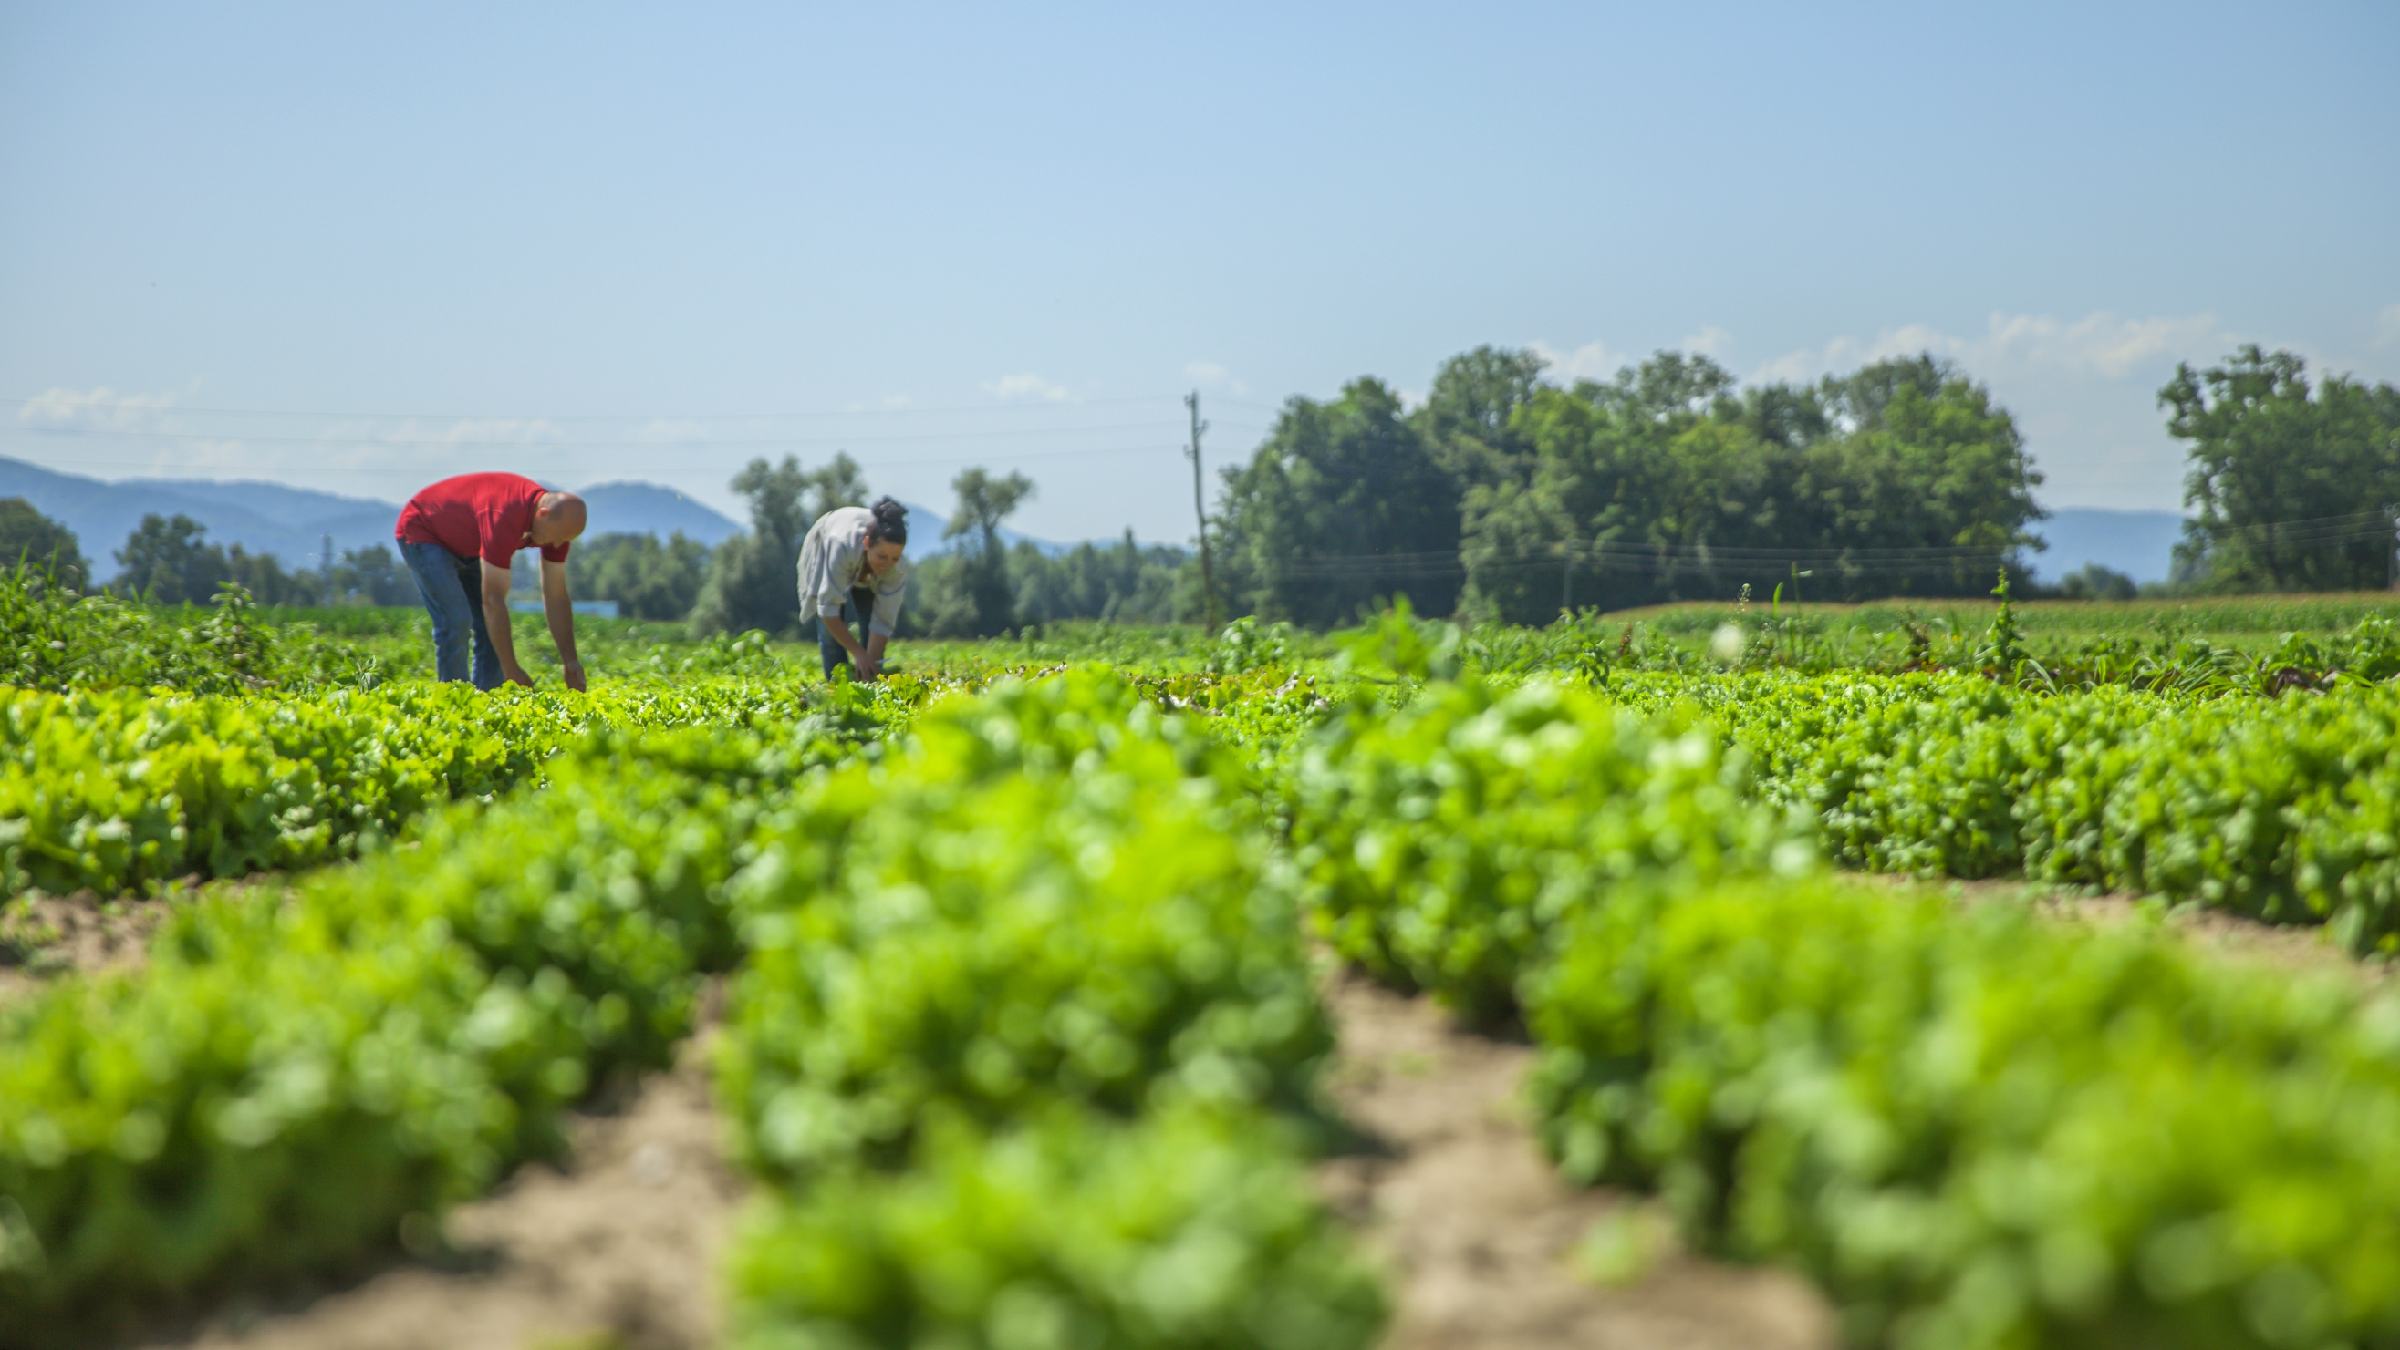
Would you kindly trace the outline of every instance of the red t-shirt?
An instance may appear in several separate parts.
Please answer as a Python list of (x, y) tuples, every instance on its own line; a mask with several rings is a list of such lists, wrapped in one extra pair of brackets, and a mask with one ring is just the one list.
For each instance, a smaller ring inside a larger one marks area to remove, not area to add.
[[(504, 472), (484, 472), (451, 477), (423, 489), (405, 505), (397, 521), (396, 538), (402, 541), (438, 544), (462, 558), (479, 558), (498, 567), (510, 568), (515, 553), (527, 545), (538, 500), (548, 490), (528, 477)], [(552, 562), (565, 562), (570, 546), (564, 543), (541, 548), (541, 557)]]

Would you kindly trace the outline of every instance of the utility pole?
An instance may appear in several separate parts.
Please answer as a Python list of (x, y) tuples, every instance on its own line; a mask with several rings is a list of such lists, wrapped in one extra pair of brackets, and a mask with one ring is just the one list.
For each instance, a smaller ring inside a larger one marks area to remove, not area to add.
[(1573, 613), (1573, 585), (1575, 553), (1573, 540), (1562, 541), (1561, 552), (1563, 560), (1562, 573), (1562, 593), (1561, 614), (1571, 617)]
[(323, 604), (329, 608), (335, 604), (334, 587), (334, 543), (330, 531), (322, 535), (321, 591)]
[(1199, 416), (1199, 396), (1195, 388), (1185, 399), (1190, 416), (1190, 441), (1187, 452), (1193, 464), (1194, 476), (1195, 510), (1199, 532), (1199, 549), (1204, 591), (1204, 606), (1208, 631), (1213, 636), (1219, 627), (1219, 615), (1204, 503), (1201, 438), (1208, 425)]
[(2390, 590), (2400, 593), (2400, 503), (2386, 503), (2385, 514), (2392, 530), (2392, 537), (2387, 555), (2387, 585)]

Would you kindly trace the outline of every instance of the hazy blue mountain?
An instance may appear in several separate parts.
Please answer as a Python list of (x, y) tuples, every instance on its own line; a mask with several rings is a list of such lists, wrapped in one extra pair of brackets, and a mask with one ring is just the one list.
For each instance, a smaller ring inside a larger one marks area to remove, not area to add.
[[(210, 540), (272, 554), (291, 567), (314, 567), (320, 559), (324, 535), (331, 534), (337, 551), (389, 542), (400, 504), (255, 481), (134, 479), (112, 482), (0, 457), (0, 497), (22, 497), (75, 532), (82, 551), (102, 579), (117, 571), (114, 555), (145, 514), (185, 514), (201, 522)], [(2051, 546), (2030, 558), (2035, 577), (2052, 582), (2095, 561), (2142, 581), (2166, 580), (2183, 519), (2175, 512), (2061, 507), (2036, 528)], [(677, 531), (712, 547), (746, 527), (678, 489), (647, 482), (621, 480), (579, 489), (591, 504), (593, 531), (649, 533), (662, 539)], [(911, 553), (920, 558), (945, 553), (956, 543), (940, 538), (949, 511), (910, 502)], [(1011, 546), (1026, 541), (1055, 556), (1076, 546), (1002, 529), (1002, 539)]]
[(323, 528), (323, 522), (348, 516), (359, 517), (381, 514), (388, 528), (397, 512), (397, 505), (374, 499), (339, 495), (260, 480), (143, 479), (113, 486), (139, 486), (172, 492), (176, 495), (237, 510), (289, 528)]
[(647, 482), (625, 481), (600, 484), (578, 489), (589, 507), (589, 530), (593, 533), (649, 533), (663, 539), (677, 532), (712, 548), (746, 527), (679, 490)]
[[(190, 484), (171, 486), (146, 479), (116, 483), (50, 470), (16, 460), (0, 458), (0, 497), (21, 497), (71, 530), (96, 576), (105, 579), (118, 571), (115, 555), (146, 514), (188, 515), (206, 527), (210, 540), (226, 544), (239, 543), (248, 551), (272, 553), (289, 564), (314, 564), (322, 531), (299, 528), (206, 489), (196, 496), (185, 490)], [(358, 541), (336, 539), (341, 547), (355, 546)], [(389, 516), (384, 523), (384, 537), (389, 538)]]
[(2032, 571), (2041, 580), (2054, 582), (2094, 561), (2131, 577), (2137, 582), (2165, 581), (2170, 573), (2173, 546), (2181, 538), (2184, 518), (2174, 511), (2054, 508), (2050, 519), (2038, 523), (2034, 530), (2050, 544), (2046, 551), (2029, 555)]
[[(0, 497), (21, 497), (68, 528), (101, 580), (118, 571), (114, 555), (146, 514), (184, 514), (202, 523), (209, 541), (271, 554), (293, 568), (314, 568), (321, 560), (324, 536), (331, 534), (336, 552), (390, 543), (401, 504), (258, 481), (128, 479), (112, 482), (0, 457)], [(648, 483), (618, 482), (582, 489), (591, 507), (595, 531), (653, 533), (662, 539), (677, 530), (712, 546), (738, 530), (738, 524), (678, 490)]]

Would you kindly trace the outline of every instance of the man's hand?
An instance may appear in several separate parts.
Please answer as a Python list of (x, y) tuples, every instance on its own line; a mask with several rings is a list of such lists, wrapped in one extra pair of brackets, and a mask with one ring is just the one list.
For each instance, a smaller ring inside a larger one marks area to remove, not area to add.
[(521, 666), (512, 661), (503, 663), (502, 672), (506, 681), (531, 688), (534, 682), (528, 674)]
[(584, 671), (579, 661), (567, 661), (562, 666), (565, 683), (571, 690), (582, 692), (586, 690), (586, 679)]
[(878, 678), (880, 671), (880, 665), (873, 656), (862, 653), (854, 659), (854, 670), (861, 681), (872, 681)]

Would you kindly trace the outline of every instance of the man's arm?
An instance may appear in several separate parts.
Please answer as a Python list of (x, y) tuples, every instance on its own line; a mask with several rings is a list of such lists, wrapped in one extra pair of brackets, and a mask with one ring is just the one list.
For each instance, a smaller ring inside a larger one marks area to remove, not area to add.
[(509, 568), (495, 565), (488, 558), (481, 561), (482, 577), (482, 600), (488, 636), (496, 654), (504, 678), (517, 684), (530, 686), (532, 682), (517, 660), (513, 647), (513, 633), (508, 606), (511, 576)]
[(584, 691), (586, 683), (575, 645), (574, 621), (566, 576), (566, 564), (545, 559), (540, 563), (545, 615), (549, 630), (560, 655), (565, 682), (570, 689)]

